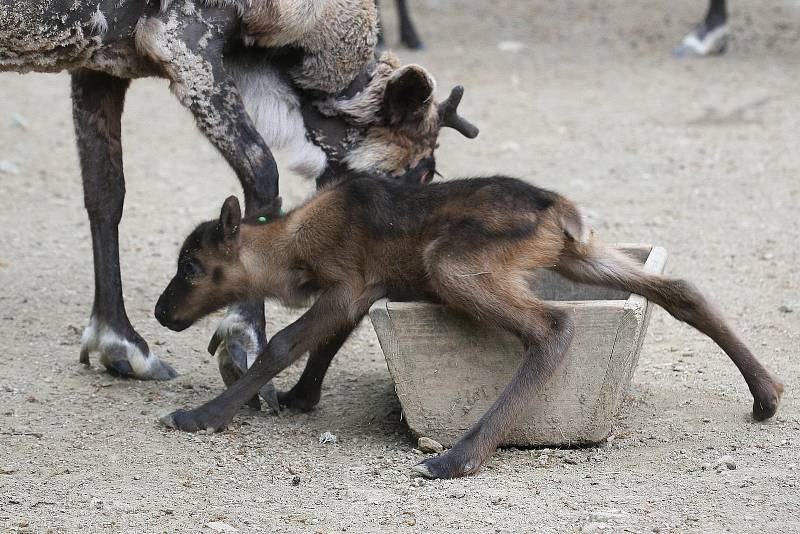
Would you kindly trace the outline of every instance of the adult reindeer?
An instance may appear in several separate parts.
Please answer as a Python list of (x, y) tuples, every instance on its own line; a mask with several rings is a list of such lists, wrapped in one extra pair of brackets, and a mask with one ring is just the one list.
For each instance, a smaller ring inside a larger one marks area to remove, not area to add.
[[(233, 168), (242, 184), (247, 213), (267, 205), (278, 195), (278, 171), (270, 146), (289, 150), (289, 167), (320, 182), (330, 181), (342, 170), (370, 170), (384, 175), (426, 180), (432, 176), (438, 132), (441, 126), (454, 126), (467, 136), (477, 135), (477, 129), (453, 115), (441, 116), (432, 97), (434, 81), (423, 68), (413, 65), (401, 67), (393, 55), (374, 60), (377, 19), (373, 0), (189, 0), (155, 3), (110, 0), (4, 0), (0, 7), (0, 71), (71, 72), (73, 115), (93, 245), (95, 295), (90, 323), (83, 335), (80, 361), (88, 365), (90, 353), (99, 353), (101, 363), (111, 372), (141, 379), (170, 379), (176, 375), (172, 367), (152, 354), (145, 340), (134, 330), (125, 311), (120, 273), (118, 229), (125, 195), (120, 126), (124, 98), (131, 79), (155, 75), (169, 79), (172, 91), (193, 115), (200, 130)], [(263, 301), (254, 300), (233, 305), (220, 327), (211, 346), (238, 350), (253, 359), (265, 341)]]

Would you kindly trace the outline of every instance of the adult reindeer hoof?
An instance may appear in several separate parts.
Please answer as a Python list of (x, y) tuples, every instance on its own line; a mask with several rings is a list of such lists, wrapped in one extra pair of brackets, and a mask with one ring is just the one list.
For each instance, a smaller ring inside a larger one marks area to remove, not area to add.
[(168, 364), (160, 360), (150, 352), (146, 342), (131, 328), (128, 336), (123, 336), (106, 324), (92, 318), (82, 337), (82, 344), (79, 362), (85, 365), (90, 366), (90, 354), (95, 353), (100, 354), (100, 363), (112, 374), (123, 377), (147, 380), (170, 380), (176, 377), (178, 373)]
[(414, 466), (412, 471), (426, 478), (433, 479), (448, 479), (461, 477), (473, 474), (479, 470), (481, 463), (458, 451), (455, 447), (437, 456), (426, 460)]
[[(256, 359), (262, 347), (260, 337), (250, 321), (246, 321), (237, 311), (230, 311), (222, 320), (211, 340), (208, 347), (208, 352), (216, 357), (220, 373), (225, 384), (228, 388), (243, 375)], [(251, 408), (259, 410), (261, 405), (259, 397), (263, 399), (271, 410), (277, 414), (280, 410), (280, 406), (277, 393), (271, 381), (261, 388), (257, 397), (253, 397), (248, 403)]]
[(680, 58), (691, 57), (703, 57), (722, 54), (727, 50), (728, 33), (727, 26), (723, 25), (709, 30), (705, 25), (702, 25), (686, 36), (678, 47), (674, 48), (673, 55)]
[(411, 50), (424, 50), (425, 46), (419, 37), (415, 34), (411, 35), (405, 35), (401, 37), (401, 41), (405, 46), (407, 48)]
[(784, 389), (784, 385), (780, 381), (776, 381), (770, 384), (771, 391), (754, 399), (753, 408), (753, 418), (757, 421), (764, 421), (774, 416), (778, 409)]

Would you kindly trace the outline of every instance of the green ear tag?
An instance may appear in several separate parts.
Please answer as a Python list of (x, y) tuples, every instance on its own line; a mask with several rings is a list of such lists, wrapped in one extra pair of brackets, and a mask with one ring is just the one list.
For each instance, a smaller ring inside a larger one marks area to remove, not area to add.
[(267, 222), (267, 218), (264, 216), (259, 216), (258, 218), (258, 222), (263, 224)]

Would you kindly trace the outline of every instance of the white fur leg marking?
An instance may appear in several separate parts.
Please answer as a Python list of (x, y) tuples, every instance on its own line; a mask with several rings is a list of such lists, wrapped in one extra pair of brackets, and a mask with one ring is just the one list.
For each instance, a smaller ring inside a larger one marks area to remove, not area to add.
[[(229, 311), (222, 320), (217, 329), (217, 335), (223, 340), (235, 337), (243, 342), (245, 350), (247, 354), (247, 367), (249, 368), (254, 362), (260, 350), (259, 337), (252, 325), (243, 318), (240, 314), (235, 311)], [(221, 349), (217, 351), (217, 359), (231, 358), (227, 350), (223, 350), (221, 345)]]
[(226, 66), (234, 79), (247, 111), (265, 142), (273, 150), (283, 154), (290, 170), (308, 179), (316, 179), (324, 170), (328, 161), (324, 151), (309, 140), (300, 108), (299, 98), (283, 75), (265, 62), (226, 60)]
[(100, 322), (93, 316), (88, 326), (84, 331), (82, 337), (82, 353), (100, 353), (102, 365), (109, 364), (109, 355), (123, 351), (128, 362), (135, 376), (144, 377), (150, 377), (155, 368), (161, 362), (151, 353), (144, 354), (138, 347), (116, 333), (107, 325)]
[(676, 51), (680, 55), (688, 55), (705, 56), (720, 52), (724, 47), (726, 42), (728, 30), (727, 25), (723, 25), (709, 32), (701, 41), (694, 31), (686, 36)]

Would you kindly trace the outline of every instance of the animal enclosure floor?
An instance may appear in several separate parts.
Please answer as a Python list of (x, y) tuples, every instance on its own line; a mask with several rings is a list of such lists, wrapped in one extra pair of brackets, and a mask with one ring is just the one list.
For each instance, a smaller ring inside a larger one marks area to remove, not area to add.
[[(426, 65), (437, 78), (440, 99), (458, 82), (467, 86), (461, 113), (482, 127), (476, 141), (446, 131), (437, 158), (445, 177), (506, 172), (559, 191), (581, 203), (607, 241), (656, 243), (670, 251), (668, 273), (689, 277), (718, 302), (763, 362), (785, 380), (787, 391), (776, 419), (760, 425), (749, 419), (751, 396), (733, 364), (710, 341), (656, 309), (633, 382), (611, 440), (599, 447), (567, 450), (502, 450), (476, 476), (460, 480), (419, 482), (410, 478), (410, 467), (421, 459), (403, 421), (382, 353), (368, 324), (363, 325), (332, 366), (319, 407), (310, 414), (285, 413), (279, 417), (243, 410), (229, 430), (218, 435), (191, 435), (166, 430), (155, 422), (158, 415), (208, 400), (222, 390), (221, 378), (205, 350), (218, 316), (178, 335), (158, 326), (152, 312), (157, 296), (172, 275), (178, 242), (198, 221), (215, 216), (226, 195), (240, 192), (234, 177), (160, 79), (133, 82), (122, 129), (128, 190), (121, 233), (124, 288), (132, 322), (158, 355), (176, 367), (181, 376), (168, 384), (121, 380), (78, 364), (80, 333), (88, 321), (93, 289), (89, 227), (83, 208), (66, 75), (0, 74), (0, 231), (0, 531), (107, 532), (211, 531), (228, 527), (244, 532), (697, 532), (800, 532), (800, 272), (799, 268), (800, 142), (800, 4), (795, 1), (732, 1), (732, 40), (727, 57), (676, 61), (669, 51), (703, 14), (704, 6), (692, 1), (588, 2), (419, 0), (411, 3), (428, 49), (420, 54), (399, 50), (402, 60)], [(310, 194), (312, 186), (284, 173), (280, 186), (288, 206)], [(296, 314), (269, 304), (268, 329), (273, 333)], [(391, 3), (385, 1), (389, 44), (397, 42)], [(300, 375), (297, 365), (276, 381), (284, 389)], [(319, 445), (318, 436), (328, 430), (339, 438), (336, 444)], [(727, 455), (737, 468), (714, 465)]]

